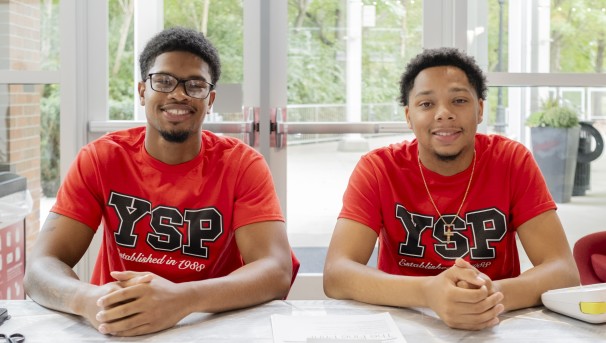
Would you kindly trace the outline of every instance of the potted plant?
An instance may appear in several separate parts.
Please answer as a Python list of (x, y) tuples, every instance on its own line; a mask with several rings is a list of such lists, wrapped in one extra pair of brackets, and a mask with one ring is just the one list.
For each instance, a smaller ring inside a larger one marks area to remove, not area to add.
[(569, 202), (572, 194), (579, 142), (580, 128), (577, 112), (572, 108), (561, 103), (556, 99), (550, 98), (543, 103), (539, 111), (531, 114), (527, 119), (526, 123), (531, 129), (532, 152), (544, 176), (550, 192), (555, 201), (559, 203)]

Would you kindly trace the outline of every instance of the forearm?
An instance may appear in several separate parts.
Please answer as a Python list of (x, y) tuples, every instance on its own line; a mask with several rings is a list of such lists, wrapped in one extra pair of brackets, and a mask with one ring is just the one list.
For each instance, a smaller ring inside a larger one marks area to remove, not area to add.
[(289, 291), (292, 273), (290, 268), (269, 259), (262, 259), (245, 265), (227, 276), (182, 284), (182, 290), (184, 305), (189, 308), (188, 312), (206, 312), (213, 313), (252, 306), (269, 301), (284, 298)]
[(416, 277), (392, 275), (371, 267), (349, 260), (343, 260), (336, 264), (327, 267), (324, 271), (324, 290), (327, 296), (337, 299), (350, 299), (373, 304), (402, 307), (427, 307), (428, 304), (424, 294), (428, 278), (424, 277)]
[(83, 290), (89, 287), (95, 287), (88, 283), (81, 281), (72, 269), (67, 265), (56, 259), (48, 257), (36, 259), (36, 263), (28, 264), (24, 280), (24, 284), (28, 295), (35, 301), (41, 305), (52, 309), (68, 313), (77, 314), (81, 314), (80, 307), (82, 303), (80, 299)]
[(557, 260), (552, 262), (540, 264), (526, 271), (516, 278), (505, 279), (494, 281), (498, 288), (504, 295), (503, 304), (506, 310), (512, 310), (540, 305), (541, 303), (541, 295), (548, 290), (575, 286), (579, 285), (579, 275), (573, 261)]

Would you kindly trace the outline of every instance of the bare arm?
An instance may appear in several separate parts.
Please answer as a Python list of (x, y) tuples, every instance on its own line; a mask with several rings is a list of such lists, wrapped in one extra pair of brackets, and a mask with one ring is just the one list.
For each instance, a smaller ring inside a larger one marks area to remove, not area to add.
[(534, 267), (522, 273), (519, 277), (495, 281), (496, 288), (500, 290), (505, 296), (503, 303), (506, 310), (511, 310), (539, 305), (541, 304), (540, 295), (548, 290), (579, 285), (579, 274), (560, 220), (555, 211), (552, 210), (541, 214), (520, 226), (517, 231), (521, 242), (530, 260)]
[[(138, 283), (132, 287), (125, 288), (101, 298), (98, 303), (106, 309), (100, 312), (97, 318), (104, 323), (99, 328), (100, 332), (121, 336), (132, 336), (154, 332), (171, 327), (184, 317), (193, 312), (217, 312), (246, 307), (285, 297), (290, 287), (292, 265), (289, 246), (283, 221), (272, 221), (252, 224), (239, 228), (236, 232), (236, 241), (241, 254), (246, 264), (225, 277), (176, 284), (153, 274), (149, 283)], [(113, 272), (112, 276), (124, 283), (135, 277), (145, 278), (148, 273), (128, 272)], [(121, 303), (128, 299), (134, 299), (125, 305)]]
[[(452, 327), (470, 329), (481, 329), (498, 323), (497, 315), (504, 309), (500, 302), (503, 297), (500, 292), (491, 293), (485, 286), (485, 280), (481, 279), (473, 268), (455, 266), (434, 277), (416, 277), (392, 275), (366, 265), (370, 257), (378, 235), (367, 226), (348, 219), (339, 219), (335, 227), (327, 255), (324, 271), (324, 291), (330, 297), (341, 299), (351, 299), (374, 304), (404, 307), (428, 307), (434, 310), (446, 324)], [(456, 287), (459, 280), (478, 286), (474, 289)]]
[[(272, 221), (252, 224), (239, 228), (236, 232), (236, 241), (241, 254), (244, 260), (245, 265), (224, 278), (211, 279), (202, 287), (192, 289), (203, 301), (191, 311), (218, 312), (250, 306), (272, 300), (284, 298), (288, 293), (290, 287), (292, 267), (290, 250), (284, 222)], [(212, 297), (207, 296), (212, 293)]]
[(102, 287), (95, 286), (79, 279), (72, 268), (81, 258), (88, 248), (94, 234), (93, 230), (85, 225), (68, 217), (51, 212), (47, 218), (32, 250), (28, 257), (24, 282), (27, 293), (33, 300), (46, 307), (64, 312), (76, 314), (83, 316), (96, 326), (95, 315), (101, 309), (96, 304), (97, 299), (103, 295), (120, 288), (116, 285), (109, 285)]

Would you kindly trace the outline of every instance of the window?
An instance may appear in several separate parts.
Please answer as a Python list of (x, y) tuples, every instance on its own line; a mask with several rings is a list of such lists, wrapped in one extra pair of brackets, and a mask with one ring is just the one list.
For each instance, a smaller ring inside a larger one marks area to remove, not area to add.
[(46, 195), (49, 188), (57, 190), (53, 185), (59, 181), (58, 169), (51, 166), (59, 163), (58, 121), (59, 117), (59, 73), (60, 66), (59, 53), (59, 1), (42, 0), (38, 2), (6, 1), (0, 2), (0, 167), (27, 178), (28, 189), (34, 201), (32, 212), (27, 218), (26, 224), (27, 246), (29, 247), (39, 229), (40, 199)]

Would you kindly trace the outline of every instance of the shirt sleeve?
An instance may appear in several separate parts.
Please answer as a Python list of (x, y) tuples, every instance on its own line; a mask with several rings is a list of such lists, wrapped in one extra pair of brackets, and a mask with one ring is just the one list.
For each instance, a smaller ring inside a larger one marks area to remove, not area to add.
[(380, 194), (379, 196), (380, 187), (373, 164), (368, 156), (363, 156), (354, 169), (350, 177), (348, 185), (343, 196), (343, 205), (339, 217), (353, 220), (369, 227), (375, 231), (378, 235), (383, 225), (380, 208)]
[(236, 198), (234, 203), (233, 220), (233, 227), (236, 228), (262, 221), (284, 221), (284, 217), (281, 210), (280, 203), (275, 190), (273, 179), (268, 166), (263, 157), (254, 150), (245, 150), (243, 154), (250, 156), (249, 163), (241, 165), (242, 170), (237, 181), (236, 188)]
[(96, 231), (101, 221), (103, 203), (103, 199), (99, 192), (100, 186), (98, 175), (99, 172), (94, 159), (92, 146), (88, 145), (81, 149), (76, 158), (71, 165), (65, 178), (58, 191), (56, 202), (50, 211), (66, 216), (83, 223), (88, 226), (94, 231)]
[(550, 193), (543, 176), (535, 160), (530, 151), (520, 144), (517, 144), (517, 148), (513, 157), (516, 170), (513, 174), (515, 187), (512, 188), (512, 200), (511, 205), (512, 223), (516, 229), (525, 222), (546, 211), (556, 209), (557, 207)]

